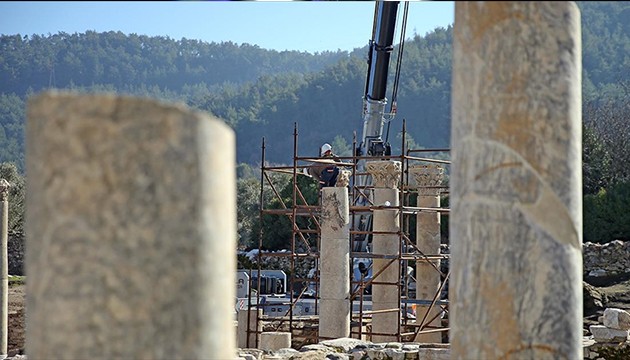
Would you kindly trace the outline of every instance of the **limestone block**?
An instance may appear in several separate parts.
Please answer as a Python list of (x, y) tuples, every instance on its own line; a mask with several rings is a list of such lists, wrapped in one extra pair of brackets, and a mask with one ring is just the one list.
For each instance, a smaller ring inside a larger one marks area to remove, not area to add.
[(612, 308), (608, 308), (604, 311), (602, 324), (609, 328), (622, 330), (626, 330), (630, 329), (630, 314), (622, 309)]
[(151, 358), (202, 358), (208, 354), (221, 358), (232, 358), (236, 355), (233, 323), (236, 271), (235, 255), (236, 241), (235, 139), (233, 131), (224, 123), (203, 113), (192, 111), (183, 106), (160, 103), (152, 100), (111, 95), (82, 95), (70, 93), (49, 92), (31, 98), (28, 103), (26, 131), (27, 144), (26, 239), (27, 306), (28, 310), (26, 349), (29, 358), (42, 359), (61, 356), (76, 359)]
[[(349, 297), (350, 289), (349, 269), (350, 267), (349, 262), (344, 263), (344, 267), (340, 265), (336, 267), (327, 265), (322, 261), (320, 273), (320, 283), (319, 296), (323, 299), (346, 299)], [(339, 272), (330, 271), (335, 269)]]
[(336, 349), (339, 352), (347, 353), (358, 346), (362, 347), (366, 347), (370, 342), (353, 338), (345, 337), (341, 337), (331, 340), (325, 340), (320, 342), (320, 344)]
[[(398, 333), (398, 318), (399, 314), (395, 309), (400, 309), (400, 303), (397, 296), (388, 296), (387, 298), (393, 301), (375, 301), (374, 299), (378, 294), (373, 293), (373, 310), (387, 310), (394, 309), (394, 311), (381, 313), (372, 314), (372, 331), (381, 335), (372, 335), (372, 342), (389, 342), (397, 340), (396, 334)], [(377, 296), (381, 299), (386, 298), (382, 293)]]
[(628, 340), (629, 330), (612, 329), (602, 325), (590, 325), (589, 329), (593, 335), (594, 340), (598, 342), (611, 342), (624, 341)]
[[(260, 334), (263, 329), (262, 321), (258, 321), (263, 315), (263, 309), (245, 309), (239, 311), (237, 314), (237, 320), (238, 324), (237, 331), (237, 343), (239, 348), (256, 348), (257, 344), (260, 344)], [(248, 327), (249, 329), (249, 338), (248, 335)]]
[(447, 348), (420, 348), (418, 354), (418, 359), (429, 360), (451, 360), (451, 349)]
[(350, 336), (350, 301), (347, 299), (326, 299), (322, 298), (319, 302), (319, 337), (327, 339), (345, 338)]
[[(439, 315), (441, 311), (439, 305), (435, 305), (429, 310), (429, 306), (421, 305), (417, 305), (416, 310), (416, 324), (420, 325), (420, 324), (427, 313), (428, 313), (427, 317), (424, 323), (431, 326), (436, 327), (441, 327), (441, 316)], [(432, 332), (430, 333), (420, 333), (415, 336), (414, 342), (425, 343), (442, 343), (442, 332)], [(436, 317), (433, 321), (429, 321), (432, 317)], [(425, 328), (422, 330), (428, 330), (433, 328)]]
[(515, 2), (456, 2), (453, 41), (453, 71), (450, 200), (451, 277), (449, 287), (450, 305), (449, 320), (452, 359), (549, 358), (582, 359), (582, 242), (581, 55), (580, 12), (575, 2)]
[(273, 351), (278, 350), (284, 348), (291, 348), (291, 332), (263, 332), (261, 335), (261, 340), (260, 349), (267, 351)]

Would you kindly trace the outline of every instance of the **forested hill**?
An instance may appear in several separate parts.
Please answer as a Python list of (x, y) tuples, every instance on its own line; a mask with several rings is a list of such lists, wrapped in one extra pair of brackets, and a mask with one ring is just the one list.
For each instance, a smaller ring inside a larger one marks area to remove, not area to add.
[[(45, 36), (16, 34), (0, 36), (0, 162), (13, 161), (23, 170), (24, 144), (24, 108), (26, 95), (51, 87), (89, 91), (105, 90), (184, 102), (193, 107), (210, 112), (224, 119), (236, 130), (238, 161), (256, 165), (260, 160), (261, 137), (266, 136), (267, 161), (289, 163), (292, 156), (294, 123), (298, 125), (300, 155), (315, 155), (322, 142), (332, 142), (338, 153), (349, 154), (354, 132), (362, 136), (362, 99), (367, 71), (366, 48), (314, 54), (294, 51), (276, 52), (246, 44), (208, 43), (194, 40), (128, 35), (118, 32), (87, 32), (82, 34), (61, 33)], [(424, 36), (416, 35), (406, 41), (398, 93), (398, 115), (391, 124), (389, 139), (395, 150), (400, 148), (399, 134), (405, 118), (410, 136), (419, 147), (448, 147), (450, 140), (450, 106), (452, 47), (452, 28), (438, 28)], [(624, 89), (630, 82), (630, 2), (577, 2), (582, 14), (584, 104), (597, 100), (626, 96)], [(365, 29), (367, 38), (372, 29)]]
[(245, 44), (239, 45), (231, 42), (211, 43), (187, 39), (175, 40), (168, 37), (151, 37), (133, 34), (129, 35), (113, 31), (101, 33), (90, 31), (80, 34), (60, 33), (44, 37), (37, 35), (3, 35), (0, 39), (0, 92), (21, 94), (29, 89), (36, 91), (49, 87), (67, 88), (72, 86), (83, 87), (98, 84), (110, 86), (116, 89), (127, 89), (132, 90), (136, 87), (158, 87), (180, 92), (186, 85), (204, 84), (211, 89), (226, 83), (239, 84), (255, 80), (260, 76), (290, 72), (305, 73), (319, 71), (349, 54), (342, 51), (311, 54), (306, 52), (266, 50), (254, 45)]

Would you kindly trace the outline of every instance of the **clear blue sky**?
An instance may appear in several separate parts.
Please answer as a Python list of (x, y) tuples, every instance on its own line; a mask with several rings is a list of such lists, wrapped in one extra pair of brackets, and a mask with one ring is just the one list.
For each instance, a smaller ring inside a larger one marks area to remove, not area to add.
[[(254, 44), (266, 49), (307, 51), (312, 53), (322, 51), (350, 50), (367, 45), (371, 36), (375, 3), (371, 1), (299, 1), (295, 2), (269, 1), (163, 1), (156, 2), (128, 1), (43, 2), (33, 1), (1, 1), (0, 6), (0, 34), (43, 35), (54, 34), (61, 31), (69, 33), (81, 33), (91, 29), (98, 32), (111, 31), (120, 31), (124, 33), (154, 36), (162, 35), (177, 40), (184, 38), (213, 42), (230, 41), (240, 44), (245, 43)], [(423, 36), (437, 27), (445, 27), (454, 22), (454, 2), (410, 1), (407, 31), (408, 39), (415, 33)]]

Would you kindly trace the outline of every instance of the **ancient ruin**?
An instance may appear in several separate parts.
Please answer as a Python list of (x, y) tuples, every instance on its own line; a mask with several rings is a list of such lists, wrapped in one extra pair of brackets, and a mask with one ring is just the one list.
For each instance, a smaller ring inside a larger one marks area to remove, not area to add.
[[(186, 108), (138, 98), (49, 92), (33, 98), (28, 105), (26, 268), (28, 278), (27, 356), (34, 358), (56, 357), (85, 358), (289, 358), (299, 351), (317, 356), (340, 352), (361, 359), (394, 358), (417, 359), (582, 358), (582, 277), (580, 117), (581, 55), (579, 11), (573, 2), (457, 2), (456, 7), (453, 73), (453, 118), (452, 149), (408, 149), (403, 122), (401, 155), (340, 157), (344, 168), (338, 187), (321, 188), (319, 204), (308, 204), (296, 182), (300, 169), (323, 159), (298, 155), (296, 123), (292, 166), (268, 166), (262, 145), (261, 186), (275, 187), (268, 172), (290, 173), (294, 186), (291, 204), (273, 210), (262, 204), (260, 214), (287, 217), (291, 220), (291, 251), (265, 255), (261, 235), (256, 268), (249, 271), (246, 302), (236, 296), (235, 134), (221, 121)], [(592, 331), (598, 341), (627, 339), (630, 316), (612, 309)], [(289, 276), (276, 269), (274, 275), (263, 275), (264, 257), (287, 260)], [(451, 254), (442, 252), (440, 221), (449, 215)], [(353, 217), (371, 213), (372, 227), (352, 227)], [(371, 237), (370, 252), (357, 251), (355, 244)], [(369, 175), (375, 183), (359, 187), (354, 179)], [(366, 173), (360, 174), (356, 165), (367, 158)], [(299, 217), (309, 218), (307, 229), (298, 226)], [(451, 211), (440, 198), (449, 194)], [(440, 157), (451, 151), (452, 163)], [(367, 199), (367, 205), (357, 205), (356, 198)], [(449, 298), (443, 294), (450, 281)]]
[(451, 246), (450, 321), (451, 354), (454, 359), (541, 358), (582, 359), (582, 272), (581, 59), (580, 14), (574, 2), (464, 2), (456, 4), (453, 67), (451, 208), (450, 225)]
[(82, 95), (67, 93), (47, 92), (30, 99), (28, 110), (26, 259), (28, 316), (26, 347), (28, 357), (39, 359), (59, 357), (78, 359), (145, 358), (203, 358), (211, 354), (216, 358), (232, 358), (235, 353), (234, 317), (236, 224), (235, 211), (235, 141), (233, 131), (224, 123), (204, 114), (150, 100), (110, 95)]

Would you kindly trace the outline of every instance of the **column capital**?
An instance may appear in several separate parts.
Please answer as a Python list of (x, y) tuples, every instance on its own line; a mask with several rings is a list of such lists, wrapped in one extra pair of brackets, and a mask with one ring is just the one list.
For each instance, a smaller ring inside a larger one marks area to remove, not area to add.
[(349, 185), (350, 179), (351, 171), (350, 171), (346, 169), (341, 169), (339, 173), (335, 187), (346, 187)]
[(444, 175), (444, 168), (436, 164), (424, 164), (420, 165), (414, 165), (409, 167), (409, 172), (414, 178), (420, 195), (430, 196), (430, 195), (439, 195), (439, 189), (435, 188), (430, 188), (432, 187), (441, 185)]
[(370, 161), (366, 163), (366, 170), (374, 178), (374, 187), (389, 188), (393, 189), (398, 188), (400, 180), (402, 167), (400, 161)]
[(8, 191), (11, 186), (11, 185), (8, 181), (4, 179), (0, 179), (0, 200), (5, 201), (7, 200), (8, 196)]

